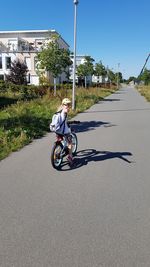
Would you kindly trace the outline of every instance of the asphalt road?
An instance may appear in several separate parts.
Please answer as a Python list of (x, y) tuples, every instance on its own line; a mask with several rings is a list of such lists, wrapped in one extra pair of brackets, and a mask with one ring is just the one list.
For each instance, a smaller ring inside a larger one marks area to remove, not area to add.
[(50, 152), (54, 139), (54, 135), (50, 133), (45, 137), (35, 141), (18, 152), (13, 153), (0, 163), (0, 267), (143, 267), (150, 267), (150, 134), (150, 104), (133, 88), (122, 88), (121, 90), (95, 105), (85, 112), (78, 115), (76, 119), (81, 121), (77, 132), (79, 144), (75, 169), (70, 169), (65, 163), (61, 171), (57, 171), (52, 168), (50, 162)]

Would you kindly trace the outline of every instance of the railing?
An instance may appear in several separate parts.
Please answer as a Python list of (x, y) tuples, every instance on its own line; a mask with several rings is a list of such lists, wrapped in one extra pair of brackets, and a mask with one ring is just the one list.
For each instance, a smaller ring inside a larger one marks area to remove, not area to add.
[(5, 52), (7, 53), (11, 52), (9, 53), (14, 53), (19, 52), (17, 53), (30, 52), (38, 52), (42, 50), (41, 47), (25, 46), (20, 46), (17, 48), (12, 48), (2, 45), (0, 45), (0, 50), (1, 54), (2, 52), (6, 53)]

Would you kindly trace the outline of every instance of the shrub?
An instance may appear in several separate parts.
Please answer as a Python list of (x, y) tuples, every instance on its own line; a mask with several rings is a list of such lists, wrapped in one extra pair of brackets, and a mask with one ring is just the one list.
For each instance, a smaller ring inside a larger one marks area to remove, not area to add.
[(0, 93), (6, 93), (7, 91), (7, 87), (5, 81), (0, 80)]

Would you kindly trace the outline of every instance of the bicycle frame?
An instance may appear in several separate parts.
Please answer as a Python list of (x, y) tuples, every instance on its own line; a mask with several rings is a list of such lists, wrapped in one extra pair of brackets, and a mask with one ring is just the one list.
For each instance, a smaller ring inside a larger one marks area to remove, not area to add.
[(68, 154), (68, 143), (67, 138), (64, 134), (63, 136), (61, 135), (56, 134), (56, 141), (55, 142), (58, 146), (60, 143), (63, 147), (63, 148), (60, 154), (60, 158), (61, 156), (62, 158)]

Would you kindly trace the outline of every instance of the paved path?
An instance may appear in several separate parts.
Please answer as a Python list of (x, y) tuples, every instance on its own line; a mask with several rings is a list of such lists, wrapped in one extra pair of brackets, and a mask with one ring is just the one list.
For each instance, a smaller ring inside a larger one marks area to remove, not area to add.
[(143, 267), (150, 267), (150, 144), (150, 105), (134, 88), (124, 88), (95, 105), (75, 118), (82, 121), (78, 131), (79, 144), (76, 169), (70, 170), (67, 164), (63, 166), (62, 171), (56, 171), (51, 167), (49, 159), (50, 151), (54, 138), (54, 134), (49, 134), (45, 137), (32, 143), (20, 151), (12, 154), (0, 163), (0, 267)]

